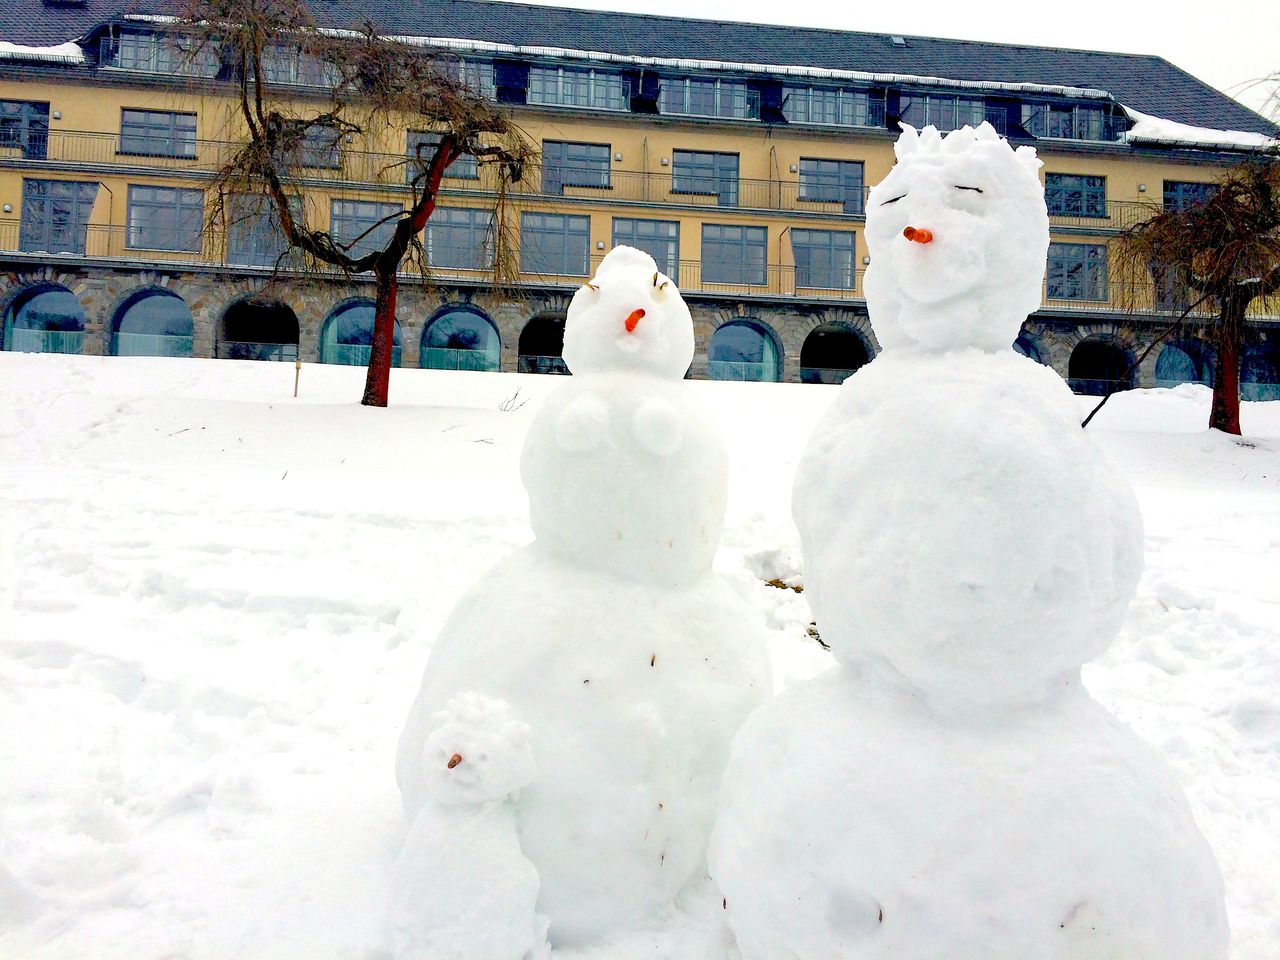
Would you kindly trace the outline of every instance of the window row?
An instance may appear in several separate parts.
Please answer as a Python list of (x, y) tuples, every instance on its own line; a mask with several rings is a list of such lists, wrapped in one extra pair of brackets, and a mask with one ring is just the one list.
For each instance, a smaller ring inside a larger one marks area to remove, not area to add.
[[(1106, 177), (1096, 175), (1071, 174), (1047, 172), (1045, 176), (1045, 197), (1049, 215), (1089, 218), (1107, 218)], [(1216, 192), (1216, 185), (1210, 182), (1196, 182), (1165, 180), (1163, 184), (1163, 209), (1176, 211), (1206, 201)]]

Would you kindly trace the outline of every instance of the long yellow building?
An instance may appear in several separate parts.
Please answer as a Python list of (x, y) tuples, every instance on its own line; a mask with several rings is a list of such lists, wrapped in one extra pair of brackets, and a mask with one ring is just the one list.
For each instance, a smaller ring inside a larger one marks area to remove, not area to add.
[[(1207, 329), (1181, 334), (1132, 370), (1142, 349), (1181, 311), (1184, 294), (1164, 277), (1127, 290), (1108, 276), (1108, 241), (1117, 231), (1161, 208), (1203, 200), (1218, 174), (1264, 146), (1274, 126), (1159, 58), (593, 12), (471, 0), (341, 3), (311, 3), (322, 26), (347, 29), (358, 14), (384, 30), (451, 53), (469, 84), (508, 108), (541, 152), (540, 167), (519, 183), (504, 212), (519, 249), (520, 281), (498, 292), (486, 278), (496, 185), (485, 167), (456, 163), (424, 237), (427, 269), (402, 278), (397, 363), (410, 366), (562, 372), (560, 346), (568, 298), (612, 244), (625, 243), (647, 249), (682, 288), (693, 312), (698, 342), (693, 376), (835, 383), (873, 356), (877, 348), (862, 299), (864, 191), (888, 172), (899, 122), (950, 129), (987, 120), (1014, 142), (1033, 144), (1042, 158), (1052, 229), (1042, 308), (1028, 319), (1015, 347), (1059, 370), (1079, 391), (1211, 380), (1216, 357)], [(364, 363), (373, 312), (368, 283), (294, 273), (269, 217), (244, 214), (221, 230), (207, 228), (208, 190), (236, 135), (232, 108), (215, 59), (184, 57), (169, 31), (167, 1), (9, 0), (0, 15), (0, 297), (4, 349)], [(405, 125), (307, 145), (296, 174), (309, 224), (377, 242), (381, 222), (408, 201), (407, 161), (429, 132)], [(1280, 320), (1260, 310), (1250, 323), (1242, 373), (1246, 398), (1280, 397)], [(304, 99), (315, 79), (304, 57), (283, 46), (270, 57), (269, 82)]]

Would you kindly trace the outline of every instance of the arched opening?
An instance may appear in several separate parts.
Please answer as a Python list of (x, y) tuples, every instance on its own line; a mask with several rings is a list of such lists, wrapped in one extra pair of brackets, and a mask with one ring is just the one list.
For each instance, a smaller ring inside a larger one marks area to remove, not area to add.
[[(347, 301), (336, 306), (327, 317), (322, 328), (319, 344), (319, 362), (343, 365), (368, 366), (371, 354), (375, 315), (375, 304), (373, 300), (362, 298)], [(401, 366), (401, 327), (397, 319), (393, 328), (392, 366)]]
[(1131, 389), (1134, 385), (1130, 369), (1132, 361), (1127, 351), (1111, 338), (1093, 337), (1081, 341), (1071, 353), (1068, 368), (1068, 382), (1072, 390), (1078, 394), (1099, 396), (1112, 392)]
[(299, 327), (296, 315), (288, 306), (277, 301), (250, 298), (234, 302), (228, 307), (221, 320), (216, 354), (219, 358), (282, 361), (294, 361), (298, 355)]
[(1184, 383), (1212, 384), (1214, 373), (1213, 350), (1205, 344), (1192, 340), (1180, 340), (1165, 345), (1158, 356), (1155, 371), (1156, 387), (1172, 387)]
[(77, 354), (82, 352), (84, 335), (85, 317), (84, 309), (74, 294), (65, 287), (51, 283), (42, 283), (23, 289), (13, 296), (3, 314), (3, 349), (18, 352), (32, 352)]
[(521, 373), (566, 374), (570, 372), (562, 357), (565, 320), (563, 316), (553, 315), (544, 315), (531, 318), (521, 332), (518, 343), (519, 358), (518, 368)]
[(436, 369), (482, 371), (495, 371), (499, 369), (501, 342), (497, 329), (489, 318), (478, 309), (467, 307), (445, 307), (429, 320), (423, 332), (419, 361), (420, 367)]
[(138, 291), (130, 295), (119, 307), (112, 318), (111, 354), (122, 356), (147, 356), (188, 357), (192, 356), (194, 327), (192, 313), (184, 300), (178, 295), (168, 290), (153, 288)]
[(1247, 346), (1242, 354), (1240, 391), (1242, 399), (1251, 401), (1272, 400), (1280, 400), (1280, 342), (1264, 342)]
[(1044, 364), (1042, 355), (1033, 340), (1024, 334), (1020, 334), (1014, 342), (1012, 346), (1014, 351), (1039, 363)]
[(778, 381), (781, 373), (781, 351), (773, 334), (760, 324), (751, 320), (734, 320), (720, 326), (713, 334), (708, 347), (708, 375), (710, 379), (745, 381)]
[(838, 384), (872, 359), (871, 352), (859, 334), (846, 326), (828, 323), (815, 328), (808, 335), (803, 343), (800, 356), (801, 380), (805, 383), (817, 383)]

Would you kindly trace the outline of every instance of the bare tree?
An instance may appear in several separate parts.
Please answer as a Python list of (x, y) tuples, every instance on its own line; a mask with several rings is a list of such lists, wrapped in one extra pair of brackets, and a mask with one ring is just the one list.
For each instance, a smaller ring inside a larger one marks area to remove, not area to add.
[[(218, 76), (233, 86), (235, 105), (232, 115), (233, 144), (218, 170), (209, 221), (225, 224), (244, 212), (232, 209), (232, 197), (261, 197), (293, 252), (308, 267), (351, 275), (372, 273), (375, 283), (375, 319), (363, 405), (387, 406), (399, 273), (407, 256), (426, 268), (419, 236), (434, 211), (444, 171), (458, 158), (469, 155), (496, 172), (497, 213), (491, 250), (496, 280), (511, 269), (502, 208), (508, 184), (519, 180), (534, 150), (506, 113), (468, 86), (458, 59), (409, 42), (382, 37), (370, 23), (350, 32), (321, 28), (303, 0), (189, 0), (174, 29), (183, 36), (185, 55), (217, 64)], [(408, 206), (353, 239), (307, 226), (296, 174), (318, 150), (337, 152), (341, 144), (366, 137), (372, 143), (386, 130), (404, 131), (408, 125), (433, 133), (412, 156), (405, 154), (391, 165), (399, 168), (410, 195)], [(395, 224), (380, 248), (359, 253), (383, 223)]]
[(1262, 156), (1237, 166), (1220, 178), (1212, 195), (1202, 202), (1175, 209), (1167, 209), (1119, 234), (1112, 246), (1113, 273), (1129, 290), (1148, 289), (1153, 275), (1169, 277), (1184, 285), (1195, 301), (1179, 321), (1202, 302), (1212, 304), (1217, 313), (1214, 325), (1217, 356), (1209, 427), (1240, 435), (1239, 417), (1241, 360), (1246, 314), (1252, 304), (1274, 298), (1280, 289), (1280, 163), (1272, 156)]

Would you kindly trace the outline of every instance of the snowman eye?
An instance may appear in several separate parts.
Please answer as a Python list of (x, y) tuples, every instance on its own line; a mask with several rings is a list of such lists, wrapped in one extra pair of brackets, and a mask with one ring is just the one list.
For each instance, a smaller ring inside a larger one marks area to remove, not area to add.
[(954, 185), (957, 190), (977, 192), (976, 193), (981, 194), (985, 192), (979, 187), (972, 186)]
[(881, 206), (890, 204), (895, 203), (904, 198), (907, 194), (903, 194), (888, 200), (882, 202)]
[(584, 284), (584, 286), (594, 292), (599, 292), (600, 288), (599, 286), (588, 282)]

